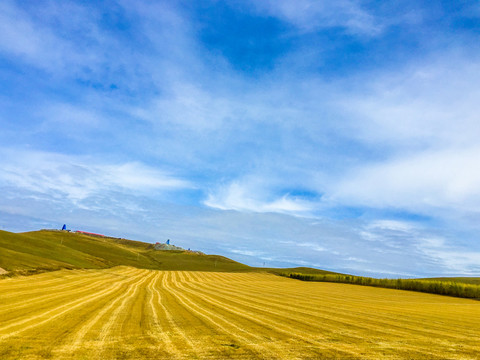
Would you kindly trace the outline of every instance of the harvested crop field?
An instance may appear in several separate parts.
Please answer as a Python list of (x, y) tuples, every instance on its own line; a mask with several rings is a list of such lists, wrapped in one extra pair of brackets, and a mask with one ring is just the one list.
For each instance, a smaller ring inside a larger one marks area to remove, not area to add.
[(267, 359), (324, 358), (447, 358), (476, 359), (480, 351), (480, 302), (443, 296), (344, 284), (303, 282), (263, 273), (228, 273), (142, 270), (126, 266), (103, 270), (65, 270), (25, 277), (0, 280), (0, 359), (52, 359), (166, 358), (263, 358)]

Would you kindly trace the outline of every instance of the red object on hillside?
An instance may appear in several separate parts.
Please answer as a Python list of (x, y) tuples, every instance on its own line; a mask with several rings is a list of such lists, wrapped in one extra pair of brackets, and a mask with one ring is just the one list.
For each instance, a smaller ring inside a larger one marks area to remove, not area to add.
[(82, 231), (77, 230), (77, 231), (74, 232), (79, 233), (87, 235), (91, 235), (105, 237), (105, 235), (94, 233)]

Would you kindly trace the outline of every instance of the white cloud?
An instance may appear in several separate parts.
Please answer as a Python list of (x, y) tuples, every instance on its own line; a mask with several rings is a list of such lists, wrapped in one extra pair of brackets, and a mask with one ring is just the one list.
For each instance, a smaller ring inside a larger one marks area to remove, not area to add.
[[(49, 31), (45, 31), (34, 26), (33, 22), (28, 19), (27, 15), (15, 7), (13, 2), (6, 1), (1, 3), (0, 8), (0, 31), (2, 35), (0, 38), (0, 47), (2, 51), (33, 61), (36, 57), (38, 61), (46, 60), (44, 64), (50, 63), (58, 63), (58, 49), (62, 47), (62, 42), (58, 40), (54, 34)], [(52, 47), (56, 44), (55, 51)], [(46, 55), (49, 58), (45, 59)]]
[(410, 223), (404, 221), (379, 219), (380, 220), (376, 220), (372, 221), (368, 224), (367, 229), (376, 229), (387, 230), (400, 231), (407, 232), (412, 230), (414, 226)]
[(375, 17), (362, 8), (358, 1), (348, 0), (326, 1), (300, 0), (293, 2), (286, 0), (269, 0), (265, 1), (252, 1), (253, 5), (260, 11), (279, 18), (290, 23), (296, 27), (301, 31), (308, 32), (327, 27), (344, 27), (349, 33), (372, 36), (377, 35), (382, 31), (382, 26)]
[(238, 254), (248, 256), (259, 257), (263, 255), (264, 253), (261, 251), (236, 249), (233, 249), (229, 251), (236, 254)]
[(9, 151), (1, 150), (2, 156), (6, 160), (3, 164), (0, 174), (0, 181), (21, 190), (52, 196), (56, 198), (65, 198), (75, 201), (83, 200), (90, 196), (112, 191), (146, 193), (152, 191), (164, 191), (189, 188), (191, 184), (184, 180), (176, 178), (160, 170), (152, 168), (137, 162), (118, 164), (103, 164), (78, 156), (72, 156), (41, 152), (25, 151)]
[(310, 250), (319, 252), (324, 251), (328, 251), (325, 247), (319, 246), (318, 243), (308, 242), (298, 242), (300, 243), (295, 243), (296, 246), (304, 247), (310, 249)]
[(239, 112), (239, 103), (230, 98), (226, 98), (224, 94), (213, 93), (188, 82), (177, 79), (172, 82), (168, 90), (168, 94), (156, 99), (152, 100), (151, 104), (146, 107), (133, 109), (133, 114), (160, 126), (164, 126), (169, 123), (171, 127), (181, 127), (182, 131), (187, 130), (207, 133), (221, 128), (227, 120), (232, 118), (236, 112)]
[(447, 243), (446, 239), (425, 234), (422, 238), (420, 235), (417, 239), (417, 248), (430, 259), (438, 263), (443, 270), (444, 273), (452, 275), (458, 274), (471, 275), (477, 275), (480, 271), (480, 252), (473, 248), (467, 250), (463, 248), (459, 248), (450, 243)]
[(356, 168), (349, 173), (337, 184), (333, 184), (330, 196), (330, 200), (346, 204), (384, 208), (386, 207), (401, 208), (408, 210), (426, 212), (444, 209), (453, 208), (457, 211), (477, 211), (480, 205), (480, 146), (466, 149), (452, 149), (437, 151), (429, 151), (397, 159), (393, 159)]
[(464, 276), (477, 276), (480, 272), (480, 252), (464, 251), (456, 251), (452, 249), (444, 250), (429, 249), (424, 252), (431, 257), (437, 259), (444, 267), (444, 273), (451, 275), (456, 275), (460, 274)]
[(268, 199), (269, 193), (262, 193), (261, 187), (246, 183), (234, 182), (221, 188), (214, 194), (210, 194), (204, 204), (212, 208), (224, 210), (252, 211), (255, 212), (271, 212), (284, 213), (294, 215), (306, 215), (313, 210), (313, 204), (307, 201), (285, 194), (279, 197), (275, 197), (272, 199)]
[[(44, 4), (39, 12), (43, 17), (36, 18), (20, 8), (12, 1), (3, 1), (0, 5), (0, 46), (0, 52), (13, 56), (33, 66), (41, 68), (55, 74), (74, 73), (82, 67), (92, 68), (99, 64), (98, 51), (93, 50), (96, 46), (91, 46), (101, 39), (100, 33), (95, 30), (94, 19), (96, 20), (94, 11), (72, 4), (58, 4), (54, 6)], [(81, 32), (82, 36), (90, 37), (90, 40), (96, 39), (87, 46), (61, 37), (58, 31), (58, 23), (62, 23), (60, 28)], [(42, 21), (53, 18), (52, 23), (57, 23), (57, 29)], [(68, 21), (64, 21), (65, 13), (69, 14)]]
[[(477, 275), (480, 270), (480, 253), (477, 244), (459, 245), (457, 239), (443, 229), (436, 229), (418, 222), (382, 219), (371, 221), (363, 226), (363, 230), (359, 232), (363, 239), (370, 242), (364, 246), (386, 258), (401, 258), (408, 264), (411, 275), (424, 273), (430, 276), (440, 275), (451, 276), (460, 274), (469, 275)], [(372, 257), (366, 256), (360, 259), (371, 262)], [(382, 260), (377, 257), (374, 262), (378, 264)]]
[(351, 119), (350, 135), (368, 144), (381, 145), (403, 151), (433, 147), (437, 148), (445, 146), (467, 146), (477, 144), (480, 136), (480, 123), (477, 116), (480, 99), (480, 90), (476, 84), (480, 81), (480, 67), (477, 60), (478, 55), (461, 52), (449, 49), (437, 52), (420, 62), (413, 62), (392, 71), (381, 71), (362, 75), (362, 85), (338, 100), (338, 108), (346, 109), (346, 116)]
[(364, 259), (359, 258), (350, 256), (350, 257), (345, 258), (344, 260), (348, 262), (352, 262), (352, 261), (356, 263), (369, 263), (371, 262)]
[(102, 183), (110, 184), (129, 189), (147, 191), (157, 189), (180, 189), (189, 188), (192, 186), (189, 182), (171, 176), (163, 172), (151, 167), (149, 167), (140, 163), (135, 162), (116, 165), (96, 166), (97, 171), (101, 173)]

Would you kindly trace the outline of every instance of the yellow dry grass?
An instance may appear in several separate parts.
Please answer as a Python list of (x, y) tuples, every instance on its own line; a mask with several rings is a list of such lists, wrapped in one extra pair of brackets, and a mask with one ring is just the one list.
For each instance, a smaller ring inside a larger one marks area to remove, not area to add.
[(163, 359), (220, 358), (307, 359), (316, 358), (475, 359), (480, 357), (480, 302), (427, 294), (343, 284), (303, 282), (267, 274), (253, 273), (225, 273), (142, 270), (125, 266), (104, 270), (65, 270), (21, 278), (0, 280), (0, 359)]

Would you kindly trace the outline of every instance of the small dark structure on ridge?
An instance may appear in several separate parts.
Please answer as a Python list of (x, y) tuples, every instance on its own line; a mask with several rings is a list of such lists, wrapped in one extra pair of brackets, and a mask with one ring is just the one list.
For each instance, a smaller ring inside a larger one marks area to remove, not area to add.
[(174, 245), (172, 244), (170, 244), (170, 239), (169, 239), (165, 242), (167, 243), (163, 243), (157, 242), (154, 246), (155, 250), (180, 250), (184, 251), (185, 249), (182, 248)]

